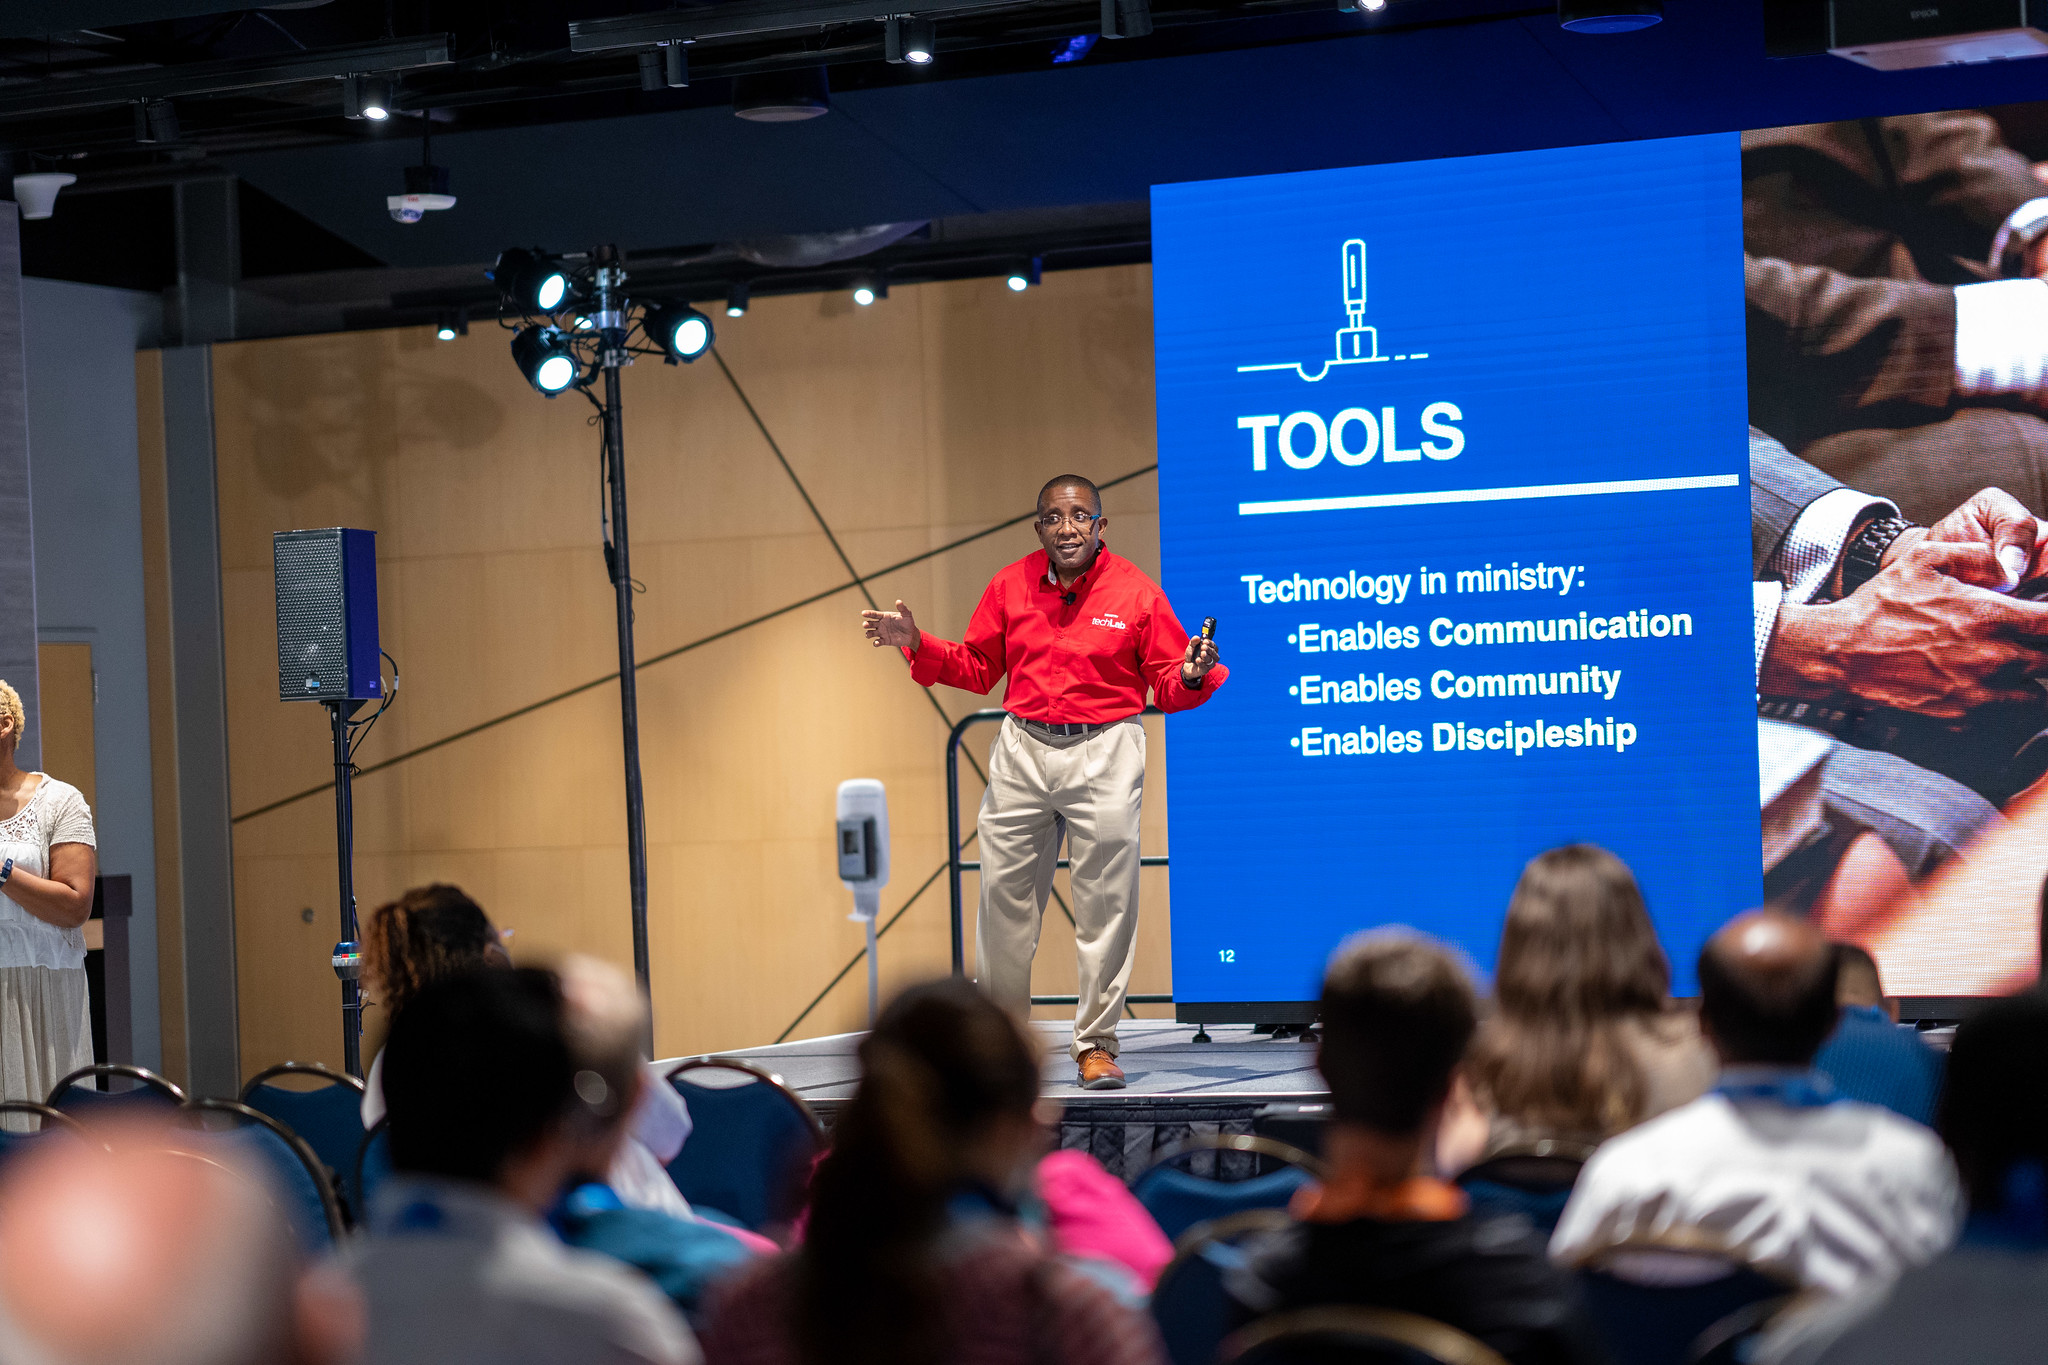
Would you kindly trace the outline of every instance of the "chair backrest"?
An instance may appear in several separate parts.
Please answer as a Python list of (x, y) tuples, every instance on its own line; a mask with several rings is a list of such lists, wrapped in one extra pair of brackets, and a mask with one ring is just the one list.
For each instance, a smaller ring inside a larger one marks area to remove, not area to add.
[(350, 1211), (357, 1227), (367, 1223), (369, 1205), (378, 1187), (393, 1171), (389, 1144), (388, 1114), (380, 1119), (365, 1133), (350, 1167), (349, 1187), (354, 1201)]
[(1262, 1208), (1241, 1211), (1189, 1228), (1176, 1243), (1174, 1257), (1160, 1273), (1149, 1307), (1172, 1365), (1209, 1365), (1231, 1325), (1233, 1310), (1223, 1282), (1230, 1271), (1242, 1262), (1241, 1243), (1261, 1233), (1285, 1227), (1290, 1220), (1282, 1210)]
[[(357, 1202), (352, 1188), (354, 1162), (366, 1132), (360, 1116), (364, 1082), (317, 1064), (287, 1062), (261, 1071), (244, 1085), (240, 1098), (244, 1104), (279, 1121), (302, 1138), (324, 1165), (346, 1212), (354, 1209)], [(277, 1079), (301, 1077), (317, 1082), (313, 1088), (302, 1089), (276, 1084)]]
[(1787, 1300), (1797, 1289), (1781, 1277), (1748, 1264), (1718, 1240), (1691, 1229), (1677, 1228), (1596, 1249), (1580, 1259), (1578, 1271), (1585, 1308), (1612, 1365), (1687, 1365), (1704, 1339), (1746, 1314), (1762, 1320), (1753, 1310)]
[[(1243, 1210), (1284, 1208), (1301, 1186), (1322, 1175), (1322, 1162), (1302, 1150), (1260, 1135), (1198, 1135), (1165, 1150), (1131, 1182), (1133, 1194), (1171, 1238), (1177, 1239), (1191, 1227)], [(1176, 1169), (1173, 1163), (1205, 1151), (1249, 1153), (1280, 1164), (1278, 1168), (1238, 1181), (1214, 1180)]]
[(1554, 1231), (1586, 1160), (1591, 1156), (1592, 1148), (1545, 1139), (1502, 1148), (1458, 1176), (1456, 1183), (1467, 1192), (1476, 1215), (1520, 1214), (1545, 1235)]
[[(823, 1127), (809, 1105), (776, 1075), (756, 1065), (733, 1058), (703, 1057), (685, 1061), (668, 1070), (668, 1080), (689, 1105), (693, 1132), (667, 1170), (687, 1201), (732, 1217), (756, 1232), (794, 1217), (810, 1165), (824, 1145)], [(714, 1074), (722, 1079), (744, 1076), (737, 1084), (705, 1084)]]
[[(276, 1119), (238, 1101), (200, 1098), (187, 1101), (180, 1111), (187, 1121), (203, 1129), (205, 1136), (222, 1140), (221, 1145), (244, 1153), (269, 1174), (277, 1201), (308, 1251), (317, 1254), (335, 1246), (345, 1233), (341, 1206), (325, 1166), (304, 1139)], [(210, 1116), (230, 1120), (230, 1130), (223, 1133), (208, 1126)]]
[[(76, 1069), (58, 1081), (47, 1098), (47, 1105), (71, 1115), (82, 1116), (105, 1112), (119, 1112), (137, 1108), (170, 1110), (185, 1102), (187, 1097), (183, 1089), (161, 1075), (142, 1067), (117, 1063), (100, 1063)], [(103, 1078), (110, 1080), (125, 1079), (133, 1083), (126, 1091), (100, 1091), (88, 1083)]]
[(21, 1100), (0, 1101), (0, 1164), (32, 1148), (52, 1133), (65, 1132), (75, 1135), (85, 1133), (84, 1126), (76, 1119), (43, 1103)]
[(1503, 1356), (1468, 1334), (1439, 1321), (1403, 1311), (1355, 1306), (1324, 1306), (1272, 1314), (1229, 1336), (1215, 1358), (1222, 1365), (1508, 1365)]

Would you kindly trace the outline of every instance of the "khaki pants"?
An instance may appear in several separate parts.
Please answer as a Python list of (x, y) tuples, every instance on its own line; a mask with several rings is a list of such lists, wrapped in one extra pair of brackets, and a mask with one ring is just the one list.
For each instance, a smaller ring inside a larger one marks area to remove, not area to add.
[(1083, 736), (1051, 737), (1006, 717), (990, 752), (988, 784), (977, 821), (982, 867), (977, 942), (978, 979), (995, 1000), (1020, 1017), (1028, 1017), (1032, 965), (1063, 835), (1069, 848), (1078, 962), (1078, 1000), (1072, 1052), (1075, 1058), (1094, 1046), (1118, 1053), (1116, 1027), (1124, 1005), (1135, 953), (1140, 863), (1139, 837), (1147, 735), (1134, 717)]

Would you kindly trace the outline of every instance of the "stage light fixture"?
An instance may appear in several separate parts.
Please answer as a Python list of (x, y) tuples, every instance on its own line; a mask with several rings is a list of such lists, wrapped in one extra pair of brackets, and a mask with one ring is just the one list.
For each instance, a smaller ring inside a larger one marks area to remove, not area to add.
[(467, 314), (465, 309), (442, 310), (436, 329), (437, 340), (450, 341), (467, 334)]
[(888, 296), (888, 287), (886, 279), (878, 275), (861, 276), (856, 282), (853, 291), (853, 298), (856, 304), (864, 307)]
[(526, 313), (553, 312), (562, 306), (568, 295), (569, 278), (554, 259), (536, 249), (511, 248), (503, 252), (487, 275), (506, 298)]
[(693, 361), (709, 349), (714, 339), (714, 331), (709, 318), (693, 307), (680, 302), (648, 305), (643, 325), (647, 336), (660, 347), (669, 363)]
[(573, 385), (579, 376), (579, 366), (567, 336), (554, 327), (537, 325), (522, 329), (512, 338), (511, 349), (515, 363), (534, 388), (545, 396), (553, 397)]
[(1588, 34), (1610, 34), (1636, 31), (1660, 23), (1663, 17), (1662, 0), (1558, 0), (1558, 17), (1561, 26), (1570, 31)]
[(725, 313), (730, 317), (739, 317), (745, 315), (750, 303), (750, 284), (746, 281), (735, 281), (729, 287)]
[(1034, 256), (1021, 266), (1011, 271), (1006, 280), (1007, 287), (1014, 292), (1022, 292), (1040, 283), (1042, 267), (1042, 259)]

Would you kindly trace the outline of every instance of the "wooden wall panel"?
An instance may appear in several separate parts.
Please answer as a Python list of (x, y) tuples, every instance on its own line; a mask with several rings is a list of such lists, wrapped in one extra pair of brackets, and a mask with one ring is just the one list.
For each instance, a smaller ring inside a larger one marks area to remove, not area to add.
[[(469, 887), (531, 960), (575, 949), (630, 962), (616, 686), (608, 681), (419, 754), (411, 751), (604, 677), (616, 668), (611, 596), (598, 549), (597, 431), (581, 398), (542, 399), (521, 381), (495, 328), (446, 344), (419, 330), (238, 343), (214, 350), (230, 709), (244, 1065), (338, 1056), (338, 990), (326, 962), (335, 922), (331, 797), (326, 792), (251, 815), (330, 779), (324, 711), (277, 701), (270, 537), (275, 530), (341, 524), (377, 529), (383, 642), (403, 669), (398, 699), (363, 746), (357, 791), (357, 887), (364, 911), (408, 885), (441, 878)], [(659, 1050), (672, 1054), (763, 1044), (782, 1034), (862, 945), (831, 856), (832, 793), (843, 777), (880, 777), (890, 789), (895, 873), (882, 913), (892, 915), (944, 860), (943, 719), (894, 654), (870, 650), (858, 633), (859, 591), (842, 588), (848, 574), (715, 359), (677, 368), (643, 360), (624, 377), (640, 687), (650, 858), (650, 933)], [(904, 288), (869, 310), (836, 295), (761, 299), (744, 319), (721, 320), (719, 352), (860, 573), (872, 573), (1029, 510), (1040, 483), (1060, 471), (1113, 479), (1154, 461), (1148, 272), (1143, 267), (1057, 274), (1022, 296), (991, 280)], [(957, 637), (991, 573), (1036, 545), (1019, 525), (878, 578), (869, 588), (880, 602), (906, 599), (929, 630)], [(944, 878), (937, 879), (882, 942), (884, 986), (943, 971), (949, 949)], [(1149, 473), (1109, 491), (1109, 542), (1157, 572), (1156, 483)], [(1170, 990), (1165, 875), (1147, 872), (1137, 991)], [(803, 1020), (794, 1037), (855, 1028), (864, 1017), (864, 971), (856, 969)], [(1038, 965), (1041, 992), (1072, 991), (1072, 935), (1053, 908)], [(1147, 851), (1165, 850), (1164, 741), (1155, 721), (1146, 813)], [(954, 718), (989, 701), (939, 688), (930, 694)], [(981, 762), (992, 732), (975, 730), (967, 751)], [(980, 792), (968, 774), (966, 821)]]

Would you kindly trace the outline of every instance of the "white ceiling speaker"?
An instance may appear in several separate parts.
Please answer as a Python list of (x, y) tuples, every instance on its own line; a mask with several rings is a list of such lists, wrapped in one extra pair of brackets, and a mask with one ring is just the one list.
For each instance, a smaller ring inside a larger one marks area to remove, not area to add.
[(24, 219), (41, 220), (52, 218), (57, 194), (62, 188), (76, 183), (77, 175), (61, 172), (45, 172), (13, 176), (13, 193)]

